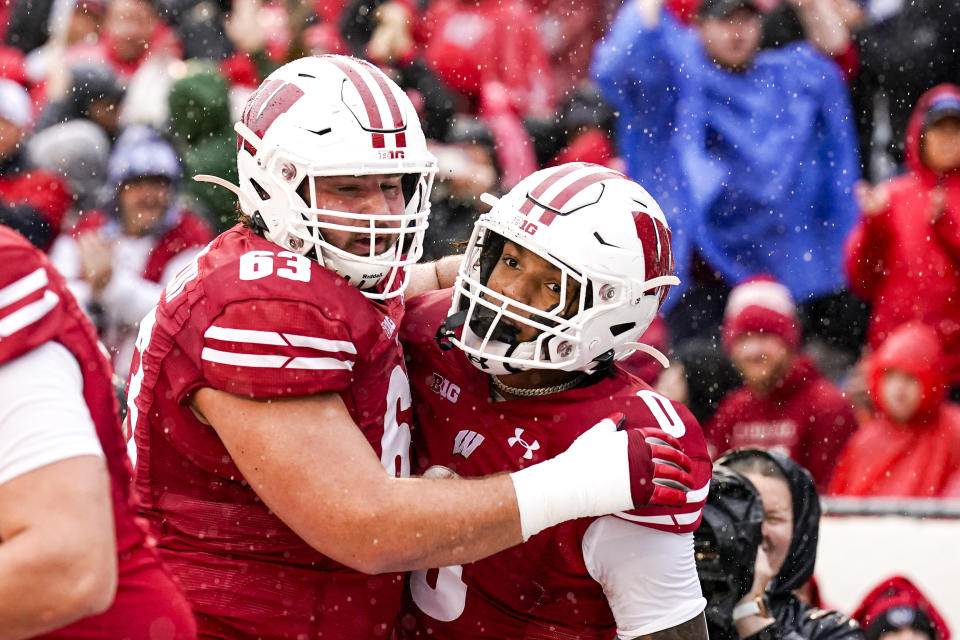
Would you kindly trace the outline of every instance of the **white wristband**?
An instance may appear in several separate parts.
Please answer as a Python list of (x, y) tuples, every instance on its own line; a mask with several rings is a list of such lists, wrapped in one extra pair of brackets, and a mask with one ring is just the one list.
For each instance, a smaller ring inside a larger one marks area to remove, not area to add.
[(553, 458), (510, 474), (515, 489), (520, 515), (522, 533), (524, 541), (544, 529), (569, 520), (584, 517), (604, 515), (633, 508), (630, 486), (630, 475), (627, 451), (627, 434), (623, 432), (611, 433), (616, 427), (608, 420), (609, 426), (600, 429), (602, 423), (579, 437), (567, 451)]

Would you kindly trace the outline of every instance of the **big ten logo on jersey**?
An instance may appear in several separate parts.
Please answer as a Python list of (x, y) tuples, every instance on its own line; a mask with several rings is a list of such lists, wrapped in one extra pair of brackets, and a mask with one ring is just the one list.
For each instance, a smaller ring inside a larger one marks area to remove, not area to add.
[(458, 399), (461, 390), (459, 386), (450, 382), (450, 381), (434, 372), (430, 389), (452, 403), (456, 403)]
[(522, 216), (515, 216), (512, 222), (516, 226), (522, 231), (531, 235), (535, 234), (539, 228), (537, 224)]

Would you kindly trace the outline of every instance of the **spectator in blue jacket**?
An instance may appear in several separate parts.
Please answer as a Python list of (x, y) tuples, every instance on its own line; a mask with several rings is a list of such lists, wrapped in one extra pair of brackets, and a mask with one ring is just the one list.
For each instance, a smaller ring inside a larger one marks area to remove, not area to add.
[[(842, 246), (857, 214), (852, 188), (859, 175), (855, 129), (845, 85), (837, 66), (804, 41), (760, 52), (761, 18), (753, 0), (703, 0), (693, 26), (683, 26), (662, 9), (663, 0), (627, 0), (594, 53), (592, 72), (607, 100), (619, 111), (616, 136), (630, 176), (647, 184), (669, 218), (681, 285), (673, 289), (665, 305), (676, 341), (711, 331), (720, 324), (726, 294), (732, 284), (761, 273), (774, 274), (802, 305), (843, 294)], [(686, 295), (696, 286), (712, 295)]]

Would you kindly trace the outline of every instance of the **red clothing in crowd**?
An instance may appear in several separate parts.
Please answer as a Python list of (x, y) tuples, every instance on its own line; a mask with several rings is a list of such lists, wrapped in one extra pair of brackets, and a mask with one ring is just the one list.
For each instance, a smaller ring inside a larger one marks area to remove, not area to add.
[[(915, 627), (917, 616), (905, 616), (903, 609), (911, 609), (926, 617), (935, 635), (934, 640), (950, 640), (951, 635), (949, 627), (939, 612), (917, 586), (903, 576), (896, 576), (883, 581), (866, 596), (853, 615), (865, 632), (874, 624), (880, 624), (883, 628), (893, 631), (906, 627)], [(899, 610), (891, 618), (887, 618), (887, 613), (894, 609)]]
[(173, 29), (162, 21), (158, 21), (150, 38), (150, 42), (139, 57), (132, 60), (121, 59), (118, 55), (114, 36), (105, 31), (101, 32), (99, 41), (93, 45), (76, 45), (67, 50), (67, 57), (70, 62), (79, 61), (90, 59), (101, 61), (106, 64), (122, 79), (127, 80), (152, 56), (165, 54), (175, 59), (182, 58), (182, 46)]
[(818, 372), (811, 360), (799, 355), (782, 381), (769, 394), (761, 395), (745, 385), (733, 391), (722, 400), (714, 416), (707, 425), (705, 432), (708, 441), (718, 453), (741, 447), (762, 447), (783, 453), (810, 471), (819, 489), (826, 488), (836, 461), (845, 443), (857, 426), (851, 405), (838, 389)]
[[(960, 382), (960, 171), (954, 170), (940, 178), (922, 162), (920, 142), (924, 119), (932, 99), (943, 94), (960, 95), (960, 89), (952, 85), (941, 85), (926, 92), (918, 102), (908, 125), (905, 148), (907, 173), (892, 179), (885, 186), (890, 197), (886, 208), (875, 215), (866, 215), (859, 221), (847, 241), (846, 269), (852, 291), (873, 305), (868, 332), (868, 345), (876, 349), (894, 328), (909, 320), (920, 320), (934, 327), (940, 334), (948, 359), (951, 383)], [(937, 187), (942, 188), (945, 198), (943, 213), (932, 223), (932, 195)]]
[(484, 85), (490, 82), (498, 82), (507, 87), (514, 111), (522, 115), (553, 115), (553, 84), (549, 61), (537, 31), (536, 14), (524, 0), (433, 0), (425, 14), (417, 39), (422, 44), (426, 61), (444, 83), (460, 93), (472, 97), (479, 96)]
[[(829, 493), (862, 496), (936, 497), (942, 495), (950, 482), (960, 476), (960, 405), (946, 401), (942, 365), (943, 357), (937, 336), (932, 328), (912, 322), (897, 329), (871, 358), (868, 365), (868, 390), (877, 408), (876, 414), (861, 425), (849, 442), (838, 463), (829, 489)], [(889, 370), (901, 371), (917, 379), (921, 386), (921, 401), (916, 413), (905, 423), (896, 422), (886, 415), (879, 391), (882, 375)]]
[(55, 174), (42, 170), (0, 172), (0, 203), (7, 206), (26, 205), (43, 218), (50, 226), (51, 231), (48, 242), (40, 249), (47, 251), (59, 232), (65, 215), (73, 203), (72, 196), (64, 182)]

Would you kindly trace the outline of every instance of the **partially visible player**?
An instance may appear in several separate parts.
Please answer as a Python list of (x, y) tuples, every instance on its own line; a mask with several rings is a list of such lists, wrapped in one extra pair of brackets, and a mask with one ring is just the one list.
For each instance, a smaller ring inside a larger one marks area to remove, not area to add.
[[(249, 100), (238, 130), (238, 188), (243, 223), (221, 235), (168, 285), (156, 309), (142, 322), (129, 388), (130, 412), (137, 448), (136, 484), (162, 553), (188, 595), (204, 638), (386, 638), (392, 631), (402, 595), (402, 571), (474, 560), (521, 542), (525, 535), (569, 518), (608, 513), (642, 504), (683, 502), (687, 485), (656, 492), (652, 448), (635, 429), (618, 432), (610, 420), (602, 421), (568, 451), (539, 468), (477, 480), (455, 482), (410, 478), (411, 395), (398, 336), (408, 267), (420, 256), (435, 162), (428, 150), (411, 101), (380, 70), (359, 59), (324, 55), (290, 62), (269, 76)], [(419, 277), (437, 280), (432, 266)], [(680, 467), (689, 466), (686, 457), (676, 452)]]
[(130, 488), (131, 474), (107, 357), (98, 345), (94, 329), (47, 258), (18, 233), (0, 225), (0, 639), (39, 637), (93, 640), (195, 639), (196, 627), (187, 602), (162, 567), (156, 550), (148, 545), (146, 531), (136, 523)]
[[(413, 447), (419, 470), (427, 475), (468, 477), (527, 468), (560, 452), (612, 407), (622, 408), (630, 425), (643, 428), (654, 447), (654, 462), (670, 469), (671, 442), (692, 458), (693, 488), (680, 508), (649, 507), (597, 518), (583, 518), (547, 529), (518, 546), (476, 562), (411, 573), (398, 630), (402, 638), (472, 639), (489, 638), (610, 638), (615, 630), (620, 637), (706, 638), (702, 598), (693, 553), (693, 537), (708, 490), (711, 466), (701, 428), (686, 408), (663, 397), (616, 366), (615, 361), (647, 346), (636, 343), (656, 314), (669, 286), (675, 282), (669, 229), (657, 203), (642, 187), (618, 173), (596, 165), (572, 163), (534, 173), (501, 199), (476, 224), (454, 289), (428, 293), (411, 300), (401, 333), (410, 369), (417, 425)], [(442, 350), (448, 340), (459, 349)]]

